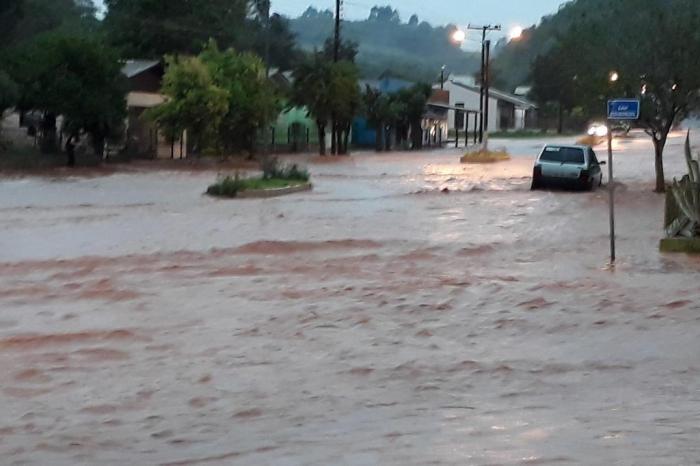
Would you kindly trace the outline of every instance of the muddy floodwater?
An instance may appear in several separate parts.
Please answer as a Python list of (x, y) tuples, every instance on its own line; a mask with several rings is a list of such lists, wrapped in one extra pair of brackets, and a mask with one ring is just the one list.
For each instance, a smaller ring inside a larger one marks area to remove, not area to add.
[[(530, 192), (531, 163), (542, 141), (492, 141), (509, 147), (514, 160), (490, 166), (462, 166), (455, 150), (385, 155), (359, 154), (339, 162), (310, 164), (315, 191), (276, 199), (221, 202), (201, 195), (216, 172), (145, 172), (86, 178), (17, 178), (0, 180), (0, 463), (4, 465), (512, 465), (691, 465), (700, 459), (700, 259), (659, 253), (664, 199), (652, 193), (653, 161), (649, 139), (639, 136), (617, 142), (619, 265), (608, 269), (607, 193)], [(680, 133), (671, 140), (666, 164), (669, 177), (683, 173)]]

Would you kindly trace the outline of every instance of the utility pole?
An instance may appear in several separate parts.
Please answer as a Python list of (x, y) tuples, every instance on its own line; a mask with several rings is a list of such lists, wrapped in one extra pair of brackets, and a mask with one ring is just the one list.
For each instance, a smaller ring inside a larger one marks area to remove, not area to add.
[(479, 143), (483, 143), (485, 124), (484, 126), (485, 113), (487, 114), (489, 110), (484, 110), (488, 108), (488, 98), (485, 94), (486, 89), (485, 86), (487, 66), (488, 67), (486, 52), (486, 36), (489, 31), (501, 31), (501, 25), (492, 25), (478, 26), (468, 25), (468, 30), (478, 30), (482, 32), (482, 39), (481, 43), (482, 47), (481, 54), (480, 90), (480, 112), (479, 116), (480, 120), (479, 129)]
[[(333, 62), (336, 63), (340, 60), (340, 53), (341, 39), (340, 35), (341, 15), (341, 10), (342, 0), (336, 0), (336, 2), (334, 36), (333, 51)], [(339, 130), (336, 113), (332, 112), (331, 133), (331, 154), (334, 155), (342, 153), (341, 146), (341, 133)]]
[(482, 142), (486, 146), (488, 143), (489, 117), (489, 105), (490, 83), (490, 47), (491, 41), (486, 39), (484, 48), (485, 48), (484, 82), (483, 84), (484, 94), (484, 110), (483, 129)]
[(335, 22), (334, 35), (334, 57), (333, 55), (334, 62), (339, 62), (340, 42), (340, 35), (341, 13), (341, 8), (342, 0), (336, 0)]

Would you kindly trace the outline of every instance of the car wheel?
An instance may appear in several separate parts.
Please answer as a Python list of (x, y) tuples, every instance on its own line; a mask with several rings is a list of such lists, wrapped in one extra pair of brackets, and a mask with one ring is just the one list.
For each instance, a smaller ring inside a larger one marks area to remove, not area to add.
[(531, 190), (539, 190), (541, 187), (541, 180), (537, 177), (533, 177), (532, 183), (531, 186)]

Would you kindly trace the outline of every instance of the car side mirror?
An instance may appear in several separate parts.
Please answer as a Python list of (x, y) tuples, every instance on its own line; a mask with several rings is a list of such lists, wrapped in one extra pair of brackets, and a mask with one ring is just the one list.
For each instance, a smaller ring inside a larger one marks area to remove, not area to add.
[(605, 165), (608, 163), (605, 161), (599, 161), (599, 165)]

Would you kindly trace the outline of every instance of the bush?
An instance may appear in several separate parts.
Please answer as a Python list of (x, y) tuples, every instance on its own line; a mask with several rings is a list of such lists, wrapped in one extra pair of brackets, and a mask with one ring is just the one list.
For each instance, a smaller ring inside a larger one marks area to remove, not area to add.
[(239, 191), (243, 190), (245, 186), (238, 173), (234, 177), (228, 176), (218, 181), (214, 184), (208, 187), (207, 194), (215, 196), (231, 197), (235, 197)]
[(299, 168), (297, 164), (287, 165), (282, 164), (277, 157), (266, 157), (261, 163), (261, 169), (263, 173), (263, 179), (268, 180), (272, 179), (298, 181), (308, 182), (310, 178), (310, 175), (307, 170)]

